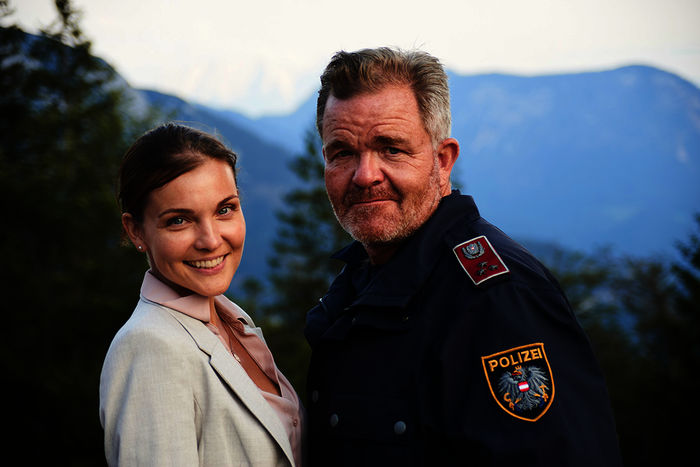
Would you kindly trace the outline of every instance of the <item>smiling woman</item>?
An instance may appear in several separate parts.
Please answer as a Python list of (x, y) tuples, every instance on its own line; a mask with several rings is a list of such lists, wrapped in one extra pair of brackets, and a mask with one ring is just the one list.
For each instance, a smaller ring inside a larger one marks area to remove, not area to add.
[(100, 383), (100, 418), (105, 431), (105, 451), (109, 465), (234, 465), (256, 463), (263, 465), (298, 465), (300, 461), (302, 424), (299, 399), (288, 380), (279, 372), (259, 330), (243, 310), (223, 296), (239, 265), (243, 251), (246, 228), (236, 180), (236, 155), (211, 135), (181, 125), (167, 124), (146, 133), (127, 151), (120, 169), (120, 200), (125, 237), (147, 257), (150, 268), (146, 273), (135, 312), (114, 338), (105, 360)]
[(124, 228), (134, 244), (141, 246), (147, 252), (152, 273), (160, 280), (185, 295), (193, 292), (208, 297), (219, 295), (226, 291), (241, 260), (245, 236), (245, 223), (238, 196), (233, 170), (224, 160), (208, 159), (195, 169), (182, 175), (151, 193), (141, 223), (137, 223), (129, 212), (123, 214)]

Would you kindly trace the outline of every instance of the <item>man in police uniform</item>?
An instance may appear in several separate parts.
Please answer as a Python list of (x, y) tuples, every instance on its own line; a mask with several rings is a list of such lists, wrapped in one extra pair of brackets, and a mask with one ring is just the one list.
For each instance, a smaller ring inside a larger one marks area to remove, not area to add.
[(318, 305), (309, 312), (305, 333), (313, 351), (309, 376), (309, 452), (312, 466), (416, 465), (601, 466), (621, 465), (616, 435), (604, 381), (588, 342), (555, 278), (527, 251), (481, 217), (471, 197), (450, 189), (450, 173), (459, 153), (459, 143), (450, 136), (449, 93), (446, 76), (440, 62), (428, 54), (382, 48), (335, 55), (322, 76), (317, 109), (317, 126), (322, 139), (327, 192), (338, 221), (357, 240), (335, 255), (347, 264)]

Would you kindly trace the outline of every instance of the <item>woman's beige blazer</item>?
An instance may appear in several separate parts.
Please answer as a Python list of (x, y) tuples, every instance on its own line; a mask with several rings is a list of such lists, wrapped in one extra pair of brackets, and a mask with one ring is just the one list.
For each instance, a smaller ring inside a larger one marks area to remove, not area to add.
[(201, 322), (184, 314), (149, 301), (142, 297), (131, 317), (114, 338), (105, 360), (100, 382), (100, 418), (105, 431), (105, 450), (108, 463), (112, 466), (285, 466), (294, 465), (292, 450), (284, 427), (275, 412), (243, 369), (214, 334)]

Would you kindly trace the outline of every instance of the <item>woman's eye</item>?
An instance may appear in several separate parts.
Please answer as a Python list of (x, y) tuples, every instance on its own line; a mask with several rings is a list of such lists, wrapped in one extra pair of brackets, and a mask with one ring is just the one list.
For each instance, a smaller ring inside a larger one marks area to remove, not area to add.
[(228, 205), (219, 209), (218, 214), (221, 215), (227, 215), (237, 210), (237, 206), (232, 205)]
[(185, 219), (182, 217), (175, 217), (168, 220), (167, 223), (168, 226), (177, 226), (182, 225), (185, 223)]

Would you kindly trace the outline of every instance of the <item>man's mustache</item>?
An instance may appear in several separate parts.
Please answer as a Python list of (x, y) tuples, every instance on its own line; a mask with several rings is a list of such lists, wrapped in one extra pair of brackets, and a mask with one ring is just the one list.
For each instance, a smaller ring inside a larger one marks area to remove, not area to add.
[(347, 205), (380, 200), (389, 200), (398, 201), (400, 198), (397, 192), (388, 186), (380, 186), (382, 187), (364, 188), (355, 187), (346, 193), (344, 200)]

